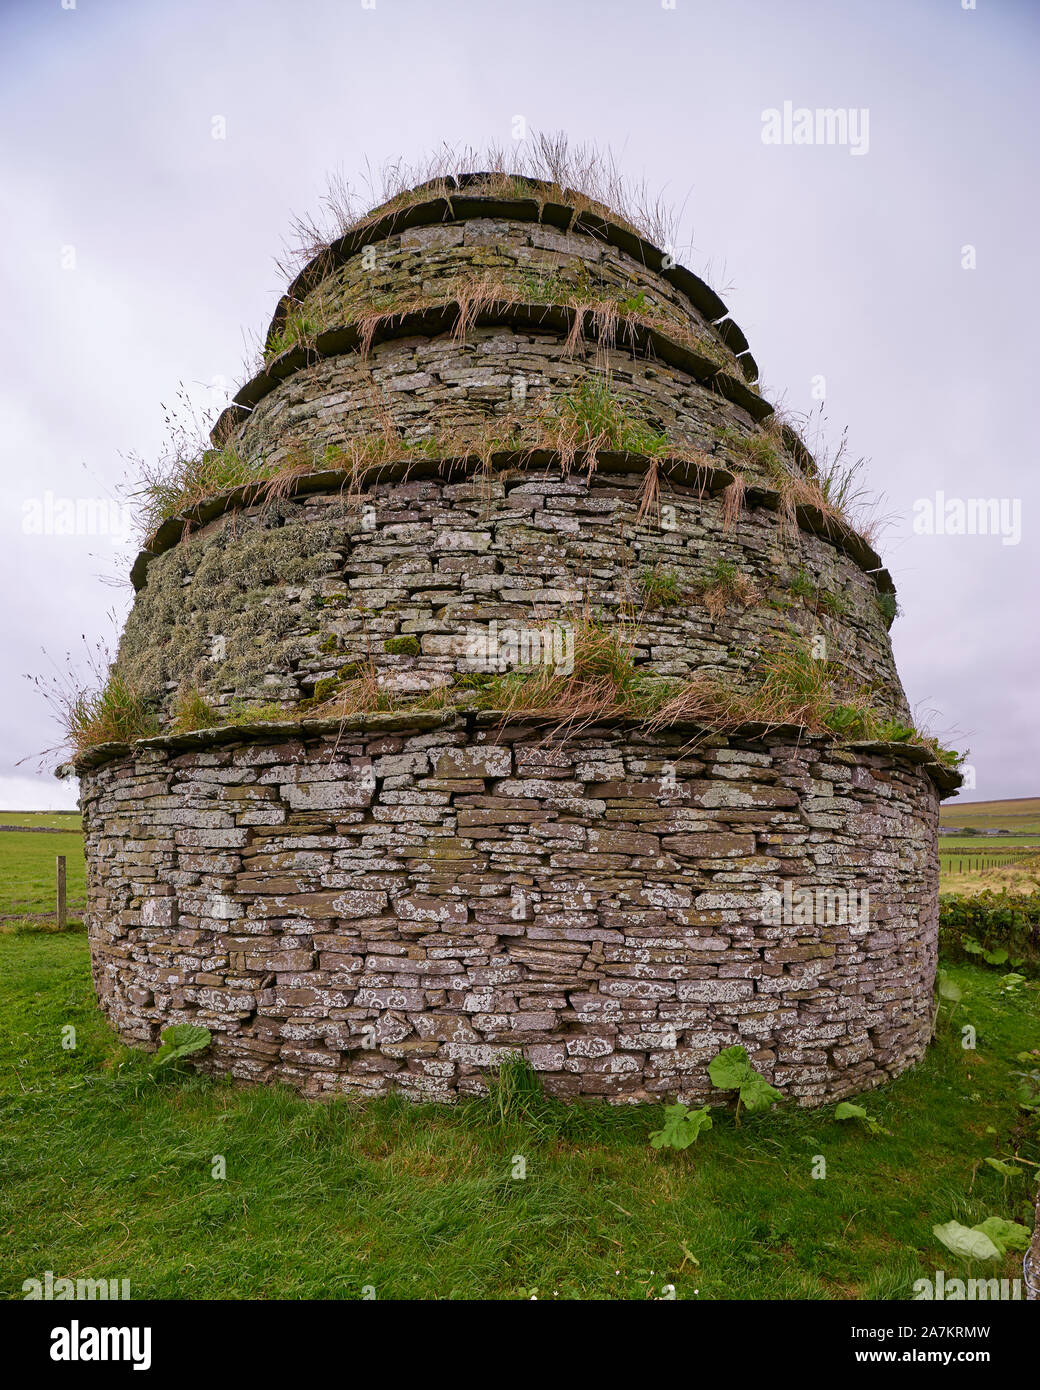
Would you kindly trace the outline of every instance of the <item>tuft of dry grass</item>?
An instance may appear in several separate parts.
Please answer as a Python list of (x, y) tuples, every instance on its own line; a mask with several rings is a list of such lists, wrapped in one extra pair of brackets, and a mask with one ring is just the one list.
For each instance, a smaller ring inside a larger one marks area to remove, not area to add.
[(41, 763), (53, 755), (77, 757), (98, 745), (109, 742), (126, 742), (160, 733), (157, 702), (120, 675), (105, 643), (99, 640), (92, 648), (87, 648), (85, 663), (76, 662), (68, 651), (61, 666), (51, 659), (53, 673), (27, 677), (47, 704), (62, 733), (58, 744), (40, 752)]
[(648, 732), (657, 732), (676, 724), (689, 723), (715, 727), (724, 732), (749, 721), (749, 696), (716, 676), (704, 674), (691, 677), (669, 692), (656, 709), (650, 712), (645, 722)]
[(217, 726), (222, 722), (222, 717), (207, 701), (197, 688), (182, 685), (177, 692), (172, 708), (172, 728), (174, 732), (192, 732)]
[[(507, 149), (495, 144), (484, 150), (444, 145), (424, 159), (387, 161), (377, 173), (368, 165), (360, 188), (356, 188), (340, 173), (331, 177), (316, 216), (298, 216), (291, 223), (290, 239), (279, 265), (290, 276), (329, 247), (334, 240), (387, 214), (435, 197), (482, 196), (532, 199), (541, 205), (560, 202), (579, 213), (589, 212), (604, 216), (662, 247), (675, 248), (680, 210), (672, 210), (659, 195), (651, 194), (645, 180), (634, 182), (623, 176), (612, 153), (591, 143), (572, 145), (565, 134), (533, 132), (528, 139)], [(455, 181), (477, 171), (481, 176), (459, 189)]]
[(156, 735), (160, 732), (160, 724), (153, 702), (129, 684), (117, 673), (112, 670), (101, 687), (76, 691), (62, 705), (60, 715), (64, 730), (66, 745), (77, 756), (99, 745), (110, 742), (128, 742)]
[(765, 427), (778, 439), (785, 426), (801, 439), (811, 441), (805, 446), (811, 465), (797, 475), (794, 503), (814, 506), (828, 519), (843, 523), (873, 546), (877, 545), (891, 521), (891, 514), (883, 511), (887, 498), (869, 487), (864, 476), (869, 463), (865, 457), (849, 458), (848, 426), (842, 430), (837, 447), (833, 447), (828, 440), (827, 423), (821, 408), (807, 415), (793, 414), (781, 405), (775, 408)]
[(622, 325), (636, 326), (667, 335), (673, 342), (708, 359), (717, 370), (738, 371), (733, 355), (713, 333), (696, 328), (692, 323), (657, 312), (638, 297), (626, 297), (619, 288), (590, 282), (570, 286), (554, 275), (543, 277), (528, 276), (518, 285), (491, 271), (477, 276), (460, 275), (447, 282), (438, 294), (412, 292), (381, 296), (377, 307), (362, 299), (351, 303), (321, 295), (292, 306), (284, 323), (254, 364), (257, 372), (290, 346), (314, 347), (318, 334), (330, 328), (357, 325), (360, 336), (359, 354), (367, 357), (376, 331), (410, 314), (457, 303), (459, 313), (452, 332), (455, 341), (465, 341), (481, 313), (495, 307), (504, 310), (535, 304), (573, 310), (573, 319), (564, 346), (570, 356), (584, 350), (591, 316), (591, 333), (600, 351), (615, 347)]
[(733, 530), (743, 508), (746, 486), (745, 480), (742, 474), (737, 472), (732, 483), (727, 486), (722, 493), (723, 503), (723, 532)]
[(758, 588), (748, 576), (742, 574), (734, 563), (720, 560), (702, 581), (700, 587), (700, 597), (713, 622), (717, 622), (729, 606), (733, 604), (746, 608), (759, 600), (760, 594)]
[[(883, 499), (869, 491), (860, 480), (867, 460), (846, 461), (847, 431), (836, 453), (821, 464), (806, 451), (804, 468), (792, 461), (783, 435), (785, 421), (781, 414), (774, 413), (753, 432), (745, 434), (727, 428), (720, 432), (721, 441), (736, 455), (738, 464), (748, 462), (759, 474), (764, 473), (779, 496), (781, 527), (792, 531), (797, 528), (797, 507), (813, 507), (828, 521), (847, 528), (873, 546), (888, 520), (879, 514)], [(726, 491), (725, 526), (732, 527), (743, 506), (746, 480), (742, 479)]]
[(652, 456), (648, 458), (646, 472), (639, 493), (639, 501), (636, 519), (637, 523), (647, 517), (655, 524), (659, 524), (661, 517), (660, 505), (661, 497), (661, 472), (660, 459)]

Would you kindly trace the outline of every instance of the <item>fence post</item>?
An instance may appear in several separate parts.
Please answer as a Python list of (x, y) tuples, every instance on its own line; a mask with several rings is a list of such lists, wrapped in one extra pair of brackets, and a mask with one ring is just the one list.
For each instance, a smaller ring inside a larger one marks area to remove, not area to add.
[(57, 928), (60, 932), (66, 929), (66, 857), (59, 854), (56, 858), (56, 876), (57, 880), (56, 891), (57, 900), (56, 902)]

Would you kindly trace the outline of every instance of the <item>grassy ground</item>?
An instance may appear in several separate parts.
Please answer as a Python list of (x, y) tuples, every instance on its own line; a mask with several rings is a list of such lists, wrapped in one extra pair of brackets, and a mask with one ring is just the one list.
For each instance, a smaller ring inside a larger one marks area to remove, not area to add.
[(1019, 853), (1025, 849), (1040, 847), (1040, 833), (1027, 833), (1023, 832), (993, 839), (967, 835), (945, 835), (939, 838), (940, 853), (957, 852), (974, 855), (983, 854)]
[(79, 811), (61, 812), (36, 812), (0, 811), (0, 827), (6, 825), (79, 831), (81, 824)]
[[(673, 1283), (678, 1298), (904, 1298), (938, 1267), (967, 1278), (968, 1268), (938, 1245), (930, 1228), (954, 1218), (970, 1224), (996, 1213), (1030, 1224), (1037, 1168), (1005, 1181), (982, 1161), (985, 1156), (1039, 1160), (1036, 1119), (1017, 1109), (1010, 1084), (1016, 1053), (1039, 1043), (1036, 987), (1001, 996), (999, 975), (966, 966), (950, 970), (966, 993), (923, 1064), (863, 1102), (891, 1136), (834, 1121), (832, 1107), (813, 1113), (788, 1107), (735, 1124), (729, 1111), (715, 1110), (715, 1127), (684, 1153), (652, 1150), (647, 1135), (661, 1123), (659, 1107), (568, 1107), (513, 1093), (448, 1108), (395, 1101), (308, 1103), (279, 1088), (235, 1088), (184, 1072), (155, 1080), (142, 1056), (117, 1045), (93, 1001), (83, 934), (0, 935), (0, 1262), (3, 1296), (19, 1296), (22, 1279), (43, 1276), (129, 1278), (133, 1298), (358, 1298), (369, 1284), (380, 1298), (653, 1298)], [(1001, 1269), (974, 1267), (973, 1275), (1020, 1277), (1021, 1257), (1009, 1256)], [(978, 1029), (977, 1051), (962, 1050), (958, 1030), (966, 1022)], [(76, 1050), (62, 1049), (62, 1028), (76, 1028)], [(815, 1155), (826, 1157), (827, 1177), (811, 1177)], [(211, 1176), (216, 1154), (227, 1162), (223, 1181)]]
[(983, 861), (983, 867), (977, 867), (975, 858), (940, 856), (940, 889), (941, 893), (975, 894), (988, 890), (1028, 894), (1040, 890), (1040, 853), (1018, 861), (1002, 862), (996, 859)]
[[(83, 909), (85, 894), (85, 867), (83, 853), (83, 839), (77, 818), (70, 818), (73, 829), (45, 833), (29, 830), (0, 831), (0, 927), (10, 927), (18, 918), (55, 913), (56, 856), (65, 855), (67, 904), (70, 916), (76, 916)], [(12, 822), (0, 818), (0, 823), (36, 824), (56, 817), (25, 817)]]

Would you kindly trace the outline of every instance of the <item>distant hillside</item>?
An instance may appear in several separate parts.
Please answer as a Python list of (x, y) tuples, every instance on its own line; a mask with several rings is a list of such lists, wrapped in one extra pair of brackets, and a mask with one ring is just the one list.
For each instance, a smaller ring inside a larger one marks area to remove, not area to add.
[(940, 826), (975, 828), (981, 830), (1003, 830), (1018, 834), (1040, 832), (1040, 797), (987, 801), (972, 801), (956, 800), (944, 803), (940, 809)]

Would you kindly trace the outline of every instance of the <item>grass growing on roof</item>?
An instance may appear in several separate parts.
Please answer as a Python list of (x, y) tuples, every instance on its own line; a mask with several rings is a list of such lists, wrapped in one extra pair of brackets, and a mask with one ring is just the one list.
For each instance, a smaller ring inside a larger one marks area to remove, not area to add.
[(57, 689), (53, 694), (52, 704), (64, 734), (64, 745), (76, 756), (107, 742), (129, 742), (159, 734), (161, 727), (156, 701), (127, 680), (114, 669), (110, 669), (98, 684)]
[(494, 307), (503, 313), (532, 303), (574, 310), (574, 321), (565, 343), (572, 353), (582, 348), (586, 333), (585, 315), (592, 315), (595, 339), (602, 348), (615, 347), (622, 324), (660, 331), (674, 342), (708, 359), (716, 370), (737, 371), (736, 359), (710, 329), (697, 329), (688, 318), (653, 305), (642, 290), (635, 296), (626, 295), (616, 285), (591, 281), (587, 273), (571, 284), (554, 272), (542, 276), (529, 272), (484, 272), (459, 275), (423, 293), (407, 287), (398, 292), (367, 296), (355, 293), (338, 298), (321, 289), (290, 309), (283, 324), (264, 349), (258, 370), (292, 346), (314, 347), (319, 333), (334, 327), (359, 326), (361, 357), (367, 356), (377, 330), (432, 307), (458, 305), (458, 317), (452, 332), (456, 341), (465, 341), (479, 316)]
[(829, 734), (845, 740), (911, 744), (926, 748), (939, 763), (954, 769), (966, 755), (942, 746), (934, 736), (876, 710), (870, 689), (852, 684), (842, 663), (815, 653), (814, 639), (791, 628), (758, 660), (754, 681), (738, 685), (711, 675), (696, 675), (680, 685), (649, 714), (646, 727), (656, 731), (678, 722), (703, 722), (722, 731), (747, 723), (794, 724), (814, 734)]
[[(611, 152), (590, 143), (572, 145), (564, 133), (531, 133), (524, 141), (506, 148), (495, 145), (483, 150), (445, 146), (421, 161), (389, 161), (376, 173), (369, 166), (363, 188), (356, 188), (340, 174), (330, 178), (318, 215), (300, 215), (293, 220), (290, 241), (281, 263), (288, 276), (325, 250), (332, 241), (387, 214), (435, 198), (483, 196), (532, 199), (540, 205), (559, 202), (579, 213), (593, 211), (662, 247), (679, 245), (678, 216), (659, 196), (651, 194), (645, 181), (637, 182), (624, 178)], [(459, 191), (454, 187), (455, 178), (479, 172), (482, 176)]]
[[(592, 469), (599, 451), (625, 451), (647, 459), (647, 470), (640, 498), (640, 515), (654, 512), (659, 500), (662, 460), (669, 459), (703, 466), (713, 461), (700, 447), (670, 435), (658, 422), (644, 416), (635, 403), (613, 385), (610, 374), (594, 370), (567, 389), (546, 399), (538, 411), (490, 415), (479, 424), (442, 428), (409, 438), (394, 423), (385, 400), (373, 404), (379, 428), (340, 445), (300, 441), (277, 463), (241, 457), (233, 445), (192, 452), (181, 436), (156, 465), (139, 464), (140, 484), (130, 494), (136, 503), (141, 534), (151, 536), (160, 523), (219, 493), (252, 481), (263, 484), (262, 500), (286, 495), (298, 479), (313, 472), (334, 469), (348, 473), (346, 493), (357, 501), (369, 471), (391, 463), (406, 465), (412, 460), (478, 457), (489, 473), (494, 453), (548, 450), (558, 453), (565, 471), (578, 463)], [(724, 493), (724, 526), (732, 528), (743, 508), (747, 486), (761, 485), (761, 471), (780, 496), (782, 523), (794, 527), (798, 505), (812, 505), (827, 518), (855, 530), (858, 523), (843, 488), (828, 494), (825, 477), (799, 471), (784, 451), (786, 447), (777, 431), (746, 434), (724, 427), (717, 436), (751, 472), (741, 471)]]
[(883, 499), (865, 486), (861, 478), (867, 461), (862, 458), (850, 462), (847, 457), (848, 438), (846, 429), (836, 451), (828, 456), (823, 444), (818, 443), (816, 458), (807, 453), (792, 459), (785, 430), (797, 432), (781, 410), (776, 412), (753, 430), (745, 432), (726, 426), (715, 435), (733, 457), (738, 467), (746, 466), (766, 476), (780, 497), (782, 522), (794, 526), (798, 507), (813, 507), (825, 520), (843, 524), (870, 544), (875, 543), (888, 520), (880, 512)]
[(198, 689), (194, 687), (182, 686), (177, 692), (172, 709), (172, 728), (174, 732), (190, 732), (210, 728), (221, 722), (221, 717), (217, 710), (209, 703)]
[(606, 377), (591, 375), (583, 378), (570, 390), (555, 397), (544, 419), (551, 438), (554, 432), (556, 445), (567, 468), (575, 458), (593, 458), (597, 452), (611, 450), (642, 454), (652, 458), (664, 456), (671, 449), (668, 436), (638, 415), (626, 399), (614, 391)]
[[(367, 713), (441, 710), (455, 707), (498, 711), (506, 720), (534, 713), (559, 719), (558, 730), (603, 718), (633, 718), (654, 732), (675, 724), (700, 724), (725, 732), (746, 723), (795, 724), (810, 732), (844, 739), (914, 744), (928, 749), (938, 762), (955, 768), (965, 755), (941, 746), (936, 738), (875, 709), (870, 689), (852, 686), (841, 663), (815, 654), (812, 638), (791, 627), (759, 660), (750, 678), (740, 684), (714, 675), (697, 674), (685, 680), (657, 676), (636, 666), (633, 653), (639, 629), (633, 620), (606, 625), (586, 611), (568, 623), (572, 648), (529, 667), (456, 676), (419, 695), (394, 690), (374, 662), (349, 664), (316, 682), (312, 698), (289, 710), (276, 701), (260, 704), (236, 700), (223, 707), (214, 706), (194, 687), (182, 687), (174, 702), (169, 729), (174, 733), (224, 725), (242, 725), (300, 717), (344, 719)], [(68, 744), (77, 755), (114, 738), (123, 743), (161, 732), (156, 703), (133, 693), (127, 700), (132, 719), (111, 693), (129, 690), (122, 678), (111, 672), (99, 692), (80, 692), (63, 707)], [(758, 591), (727, 562), (721, 561), (701, 585), (706, 605), (753, 601)], [(417, 638), (387, 638), (384, 648), (394, 656), (415, 657)], [(643, 581), (662, 585), (673, 598), (671, 582), (648, 570)], [(78, 718), (78, 710), (104, 710), (105, 718)], [(119, 722), (111, 720), (112, 708), (119, 710)]]
[(218, 493), (253, 481), (265, 484), (262, 500), (284, 495), (294, 480), (314, 472), (335, 469), (348, 473), (347, 498), (357, 498), (367, 472), (394, 461), (407, 465), (410, 460), (479, 457), (489, 470), (493, 453), (552, 450), (561, 454), (565, 470), (579, 459), (587, 466), (594, 466), (596, 450), (626, 450), (653, 458), (664, 456), (704, 461), (701, 452), (674, 440), (641, 416), (630, 401), (614, 389), (608, 376), (596, 373), (548, 399), (539, 412), (488, 416), (479, 427), (458, 427), (406, 438), (383, 409), (378, 430), (338, 445), (296, 444), (279, 464), (243, 460), (232, 446), (188, 457), (181, 448), (174, 449), (149, 470), (143, 469), (142, 485), (134, 491), (142, 534), (150, 535), (162, 521)]

